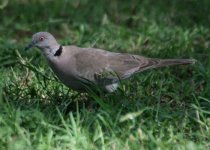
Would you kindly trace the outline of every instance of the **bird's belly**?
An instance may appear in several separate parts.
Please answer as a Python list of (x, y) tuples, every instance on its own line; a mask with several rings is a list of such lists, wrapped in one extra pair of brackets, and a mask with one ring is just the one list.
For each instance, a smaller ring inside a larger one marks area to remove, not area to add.
[(74, 90), (80, 91), (84, 91), (84, 86), (81, 81), (80, 81), (75, 77), (71, 75), (67, 74), (56, 73), (55, 71), (55, 73), (57, 76), (62, 82), (64, 84), (68, 87)]
[(69, 73), (71, 72), (60, 72), (54, 71), (58, 78), (67, 86), (73, 89), (74, 90), (78, 90), (82, 89), (83, 86), (80, 84), (82, 84), (81, 81), (78, 80), (74, 75), (74, 74)]
[[(93, 89), (98, 86), (92, 87), (91, 86), (93, 85), (89, 83), (91, 82), (87, 82), (80, 80), (74, 76), (73, 75), (65, 74), (66, 73), (62, 74), (60, 73), (62, 72), (57, 73), (59, 72), (54, 71), (57, 76), (62, 82), (63, 84), (72, 89), (80, 92), (87, 92), (87, 91), (89, 88), (93, 90)], [(118, 86), (118, 83), (113, 83), (115, 84), (105, 85), (101, 85), (104, 90), (108, 92), (112, 92), (116, 90)]]
[(58, 67), (55, 66), (57, 65), (51, 65), (50, 63), (50, 67), (51, 67), (53, 71), (61, 82), (68, 87), (74, 90), (79, 91), (84, 91), (84, 86), (80, 80), (78, 80), (74, 74), (74, 72), (72, 72), (66, 69), (61, 69)]

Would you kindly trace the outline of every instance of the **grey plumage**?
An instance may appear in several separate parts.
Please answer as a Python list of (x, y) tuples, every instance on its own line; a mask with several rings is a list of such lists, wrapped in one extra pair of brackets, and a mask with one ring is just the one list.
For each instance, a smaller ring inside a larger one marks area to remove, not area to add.
[(27, 48), (35, 46), (39, 48), (45, 55), (50, 66), (55, 73), (62, 82), (69, 87), (75, 90), (82, 91), (86, 90), (84, 84), (89, 82), (94, 83), (102, 87), (109, 92), (115, 91), (117, 87), (120, 80), (126, 79), (135, 74), (143, 71), (149, 69), (167, 66), (171, 65), (190, 64), (194, 64), (196, 60), (192, 59), (165, 59), (147, 58), (142, 56), (122, 53), (117, 53), (106, 51), (101, 49), (89, 48), (82, 48), (74, 46), (60, 46), (55, 39), (50, 33), (46, 32), (39, 32), (33, 35), (31, 44)]

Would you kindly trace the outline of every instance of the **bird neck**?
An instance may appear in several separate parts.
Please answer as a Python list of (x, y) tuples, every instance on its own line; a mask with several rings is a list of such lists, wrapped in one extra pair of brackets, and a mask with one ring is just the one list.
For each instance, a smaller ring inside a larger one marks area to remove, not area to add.
[(46, 57), (50, 59), (53, 58), (57, 57), (61, 55), (63, 51), (63, 47), (60, 45), (57, 44), (49, 47), (46, 47), (42, 48), (42, 52), (44, 53)]
[(60, 45), (58, 49), (55, 51), (54, 56), (60, 56), (62, 53), (63, 47)]

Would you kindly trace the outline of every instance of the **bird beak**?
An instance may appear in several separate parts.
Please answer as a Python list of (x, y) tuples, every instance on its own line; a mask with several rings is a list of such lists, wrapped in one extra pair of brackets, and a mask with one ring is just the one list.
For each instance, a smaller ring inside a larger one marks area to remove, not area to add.
[(27, 44), (29, 45), (25, 47), (25, 50), (27, 50), (33, 47), (34, 47), (35, 43), (33, 42), (29, 43), (31, 44)]

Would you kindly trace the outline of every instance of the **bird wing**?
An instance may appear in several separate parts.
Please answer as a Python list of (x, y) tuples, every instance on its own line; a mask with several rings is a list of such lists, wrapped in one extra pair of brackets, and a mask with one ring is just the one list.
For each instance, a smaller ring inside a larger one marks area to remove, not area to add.
[(139, 56), (126, 54), (116, 53), (106, 51), (99, 49), (95, 49), (89, 48), (91, 49), (84, 49), (75, 55), (76, 65), (78, 75), (82, 78), (90, 81), (104, 83), (108, 84), (109, 83), (113, 83), (117, 82), (121, 79), (123, 79), (127, 78), (133, 74), (134, 73), (138, 71), (142, 61), (142, 65), (146, 65), (144, 61), (146, 60), (146, 58)]

